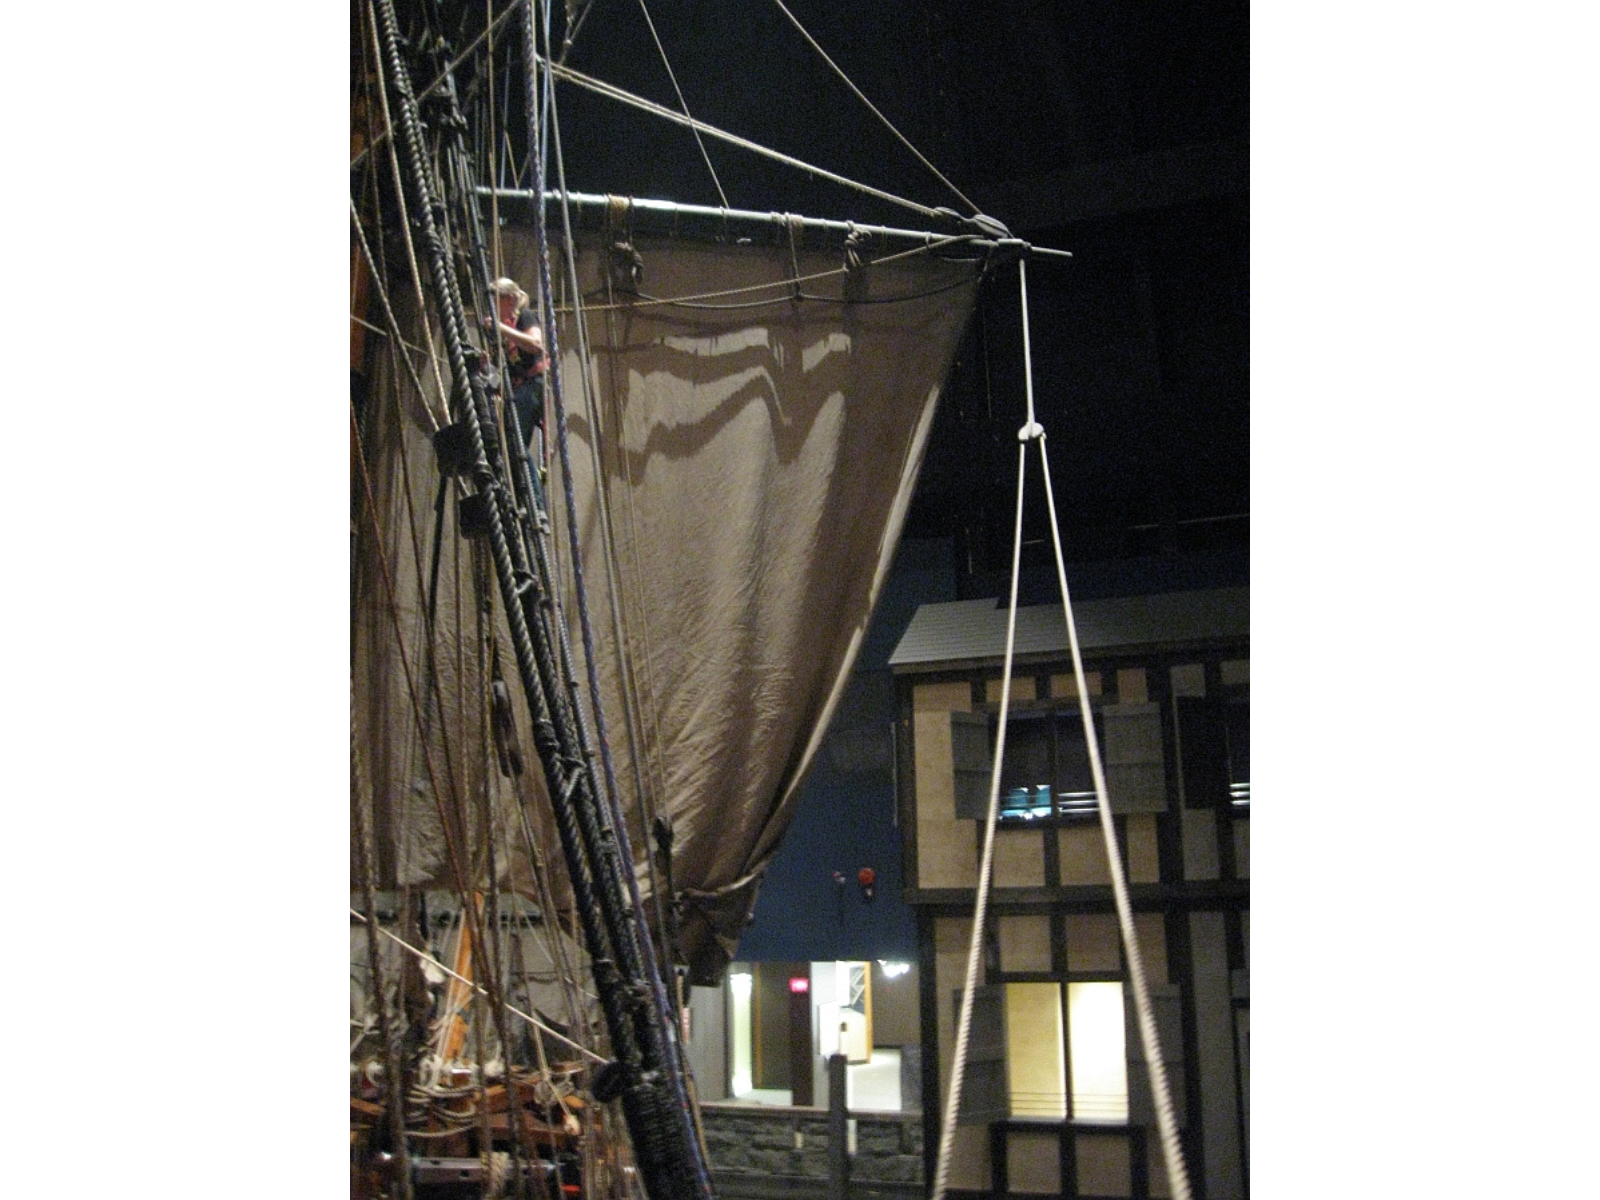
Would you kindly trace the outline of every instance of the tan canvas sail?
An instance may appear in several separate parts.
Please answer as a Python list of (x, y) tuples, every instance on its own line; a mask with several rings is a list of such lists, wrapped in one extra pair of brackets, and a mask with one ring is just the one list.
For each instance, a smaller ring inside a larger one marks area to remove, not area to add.
[[(558, 342), (585, 588), (616, 775), (645, 891), (652, 883), (640, 803), (670, 820), (675, 837), (671, 883), (682, 903), (681, 944), (697, 981), (715, 980), (732, 954), (862, 638), (900, 530), (937, 399), (975, 300), (980, 264), (915, 249), (846, 274), (839, 248), (810, 250), (783, 236), (769, 247), (607, 234), (580, 238), (578, 274), (587, 319), (582, 342), (557, 262)], [(449, 879), (440, 818), (416, 767), (424, 731), (383, 720), (375, 704), (364, 723), (384, 799), (375, 802), (388, 877), (419, 882)], [(437, 477), (423, 430), (414, 424), (385, 442), (386, 520), (403, 526), (395, 461), (408, 459), (413, 506), (426, 531)], [(357, 637), (358, 673), (390, 699), (403, 698), (391, 637), (378, 638), (371, 576), (361, 577), (368, 633)], [(574, 651), (582, 662), (560, 462), (553, 449), (547, 498)], [(467, 689), (455, 724), (462, 741), (480, 743), (482, 673), (444, 653), (438, 676)], [(500, 269), (533, 293), (538, 276), (532, 233), (514, 226), (501, 231)], [(453, 531), (446, 531), (438, 610), (451, 613), (472, 566)], [(403, 586), (425, 593), (429, 555), (395, 534), (391, 550), (418, 563)], [(482, 752), (456, 767), (468, 792), (484, 770)], [(607, 512), (603, 520), (594, 484), (597, 449)], [(520, 891), (529, 879), (525, 860), (512, 869)], [(545, 803), (533, 767), (522, 776)]]

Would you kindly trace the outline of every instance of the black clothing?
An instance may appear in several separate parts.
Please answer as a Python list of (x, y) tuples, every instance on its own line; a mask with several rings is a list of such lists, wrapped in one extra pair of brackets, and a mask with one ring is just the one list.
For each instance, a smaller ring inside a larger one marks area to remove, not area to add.
[[(525, 447), (532, 446), (533, 431), (543, 426), (543, 377), (545, 358), (543, 351), (529, 351), (513, 343), (506, 342), (506, 350), (508, 375), (511, 386), (511, 395)], [(537, 316), (532, 310), (524, 308), (518, 312), (514, 324), (519, 331), (525, 332), (537, 326)]]
[[(513, 384), (519, 384), (536, 375), (542, 375), (544, 368), (544, 355), (542, 351), (530, 351), (508, 341), (506, 345), (507, 365)], [(517, 314), (514, 324), (519, 331), (525, 332), (537, 326), (537, 316), (531, 309), (522, 309)]]

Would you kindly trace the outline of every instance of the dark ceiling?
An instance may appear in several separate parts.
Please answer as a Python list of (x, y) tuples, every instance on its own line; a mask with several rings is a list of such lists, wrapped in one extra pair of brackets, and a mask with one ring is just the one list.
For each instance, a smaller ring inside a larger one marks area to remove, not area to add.
[[(1195, 0), (1153, 6), (1124, 0), (1017, 0), (994, 14), (955, 0), (786, 0), (789, 10), (894, 125), (978, 206), (1033, 244), (1071, 250), (1071, 264), (1037, 261), (1028, 269), (1036, 411), (1049, 436), (1053, 483), (1069, 562), (1180, 561), (1202, 564), (1201, 582), (1238, 583), (1248, 568), (1249, 193), (1248, 6), (1240, 0)], [(693, 116), (855, 180), (928, 205), (968, 208), (893, 137), (823, 62), (772, 0), (648, 0), (649, 14)], [(963, 592), (989, 591), (1008, 570), (1015, 505), (1016, 432), (1024, 418), (1017, 273), (1005, 269), (988, 282), (941, 409), (905, 534), (955, 539)], [(722, 202), (691, 133), (564, 84), (557, 94), (569, 187), (714, 205)], [(714, 141), (706, 144), (730, 207), (917, 227), (916, 215)], [(639, 0), (593, 0), (569, 54), (568, 65), (670, 107), (679, 106)], [(1036, 571), (1050, 564), (1042, 486), (1029, 493), (1026, 561)]]

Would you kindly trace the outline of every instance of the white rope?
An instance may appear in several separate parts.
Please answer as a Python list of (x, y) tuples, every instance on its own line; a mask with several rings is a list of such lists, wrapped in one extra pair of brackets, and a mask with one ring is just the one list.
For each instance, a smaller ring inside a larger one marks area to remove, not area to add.
[[(458, 974), (426, 952), (406, 942), (396, 935), (380, 927), (378, 931), (380, 935), (388, 938), (422, 961), (436, 967), (447, 975), (471, 987), (484, 996), (489, 995), (485, 989)], [(607, 1062), (604, 1057), (570, 1039), (549, 1027), (539, 1020), (506, 1002), (505, 1009), (544, 1033), (569, 1046), (596, 1062)], [(366, 919), (364, 915), (352, 908), (350, 914), (365, 925)]]
[(1025, 258), (1019, 261), (1028, 417), (1022, 436), (1039, 444), (1054, 552), (1079, 701), (1120, 928), (1129, 966), (1141, 1042), (1149, 1076), (1173, 1200), (1190, 1200), (1190, 1186), (1176, 1127), (1166, 1074), (1149, 999), (1142, 956), (1133, 922), (1124, 869), (1111, 812), (1070, 600), (1043, 429), (1034, 419)]
[(1077, 689), (1121, 935), (1128, 960), (1140, 1037), (1156, 1110), (1157, 1122), (1173, 1200), (1190, 1200), (1191, 1191), (1153, 1015), (1107, 791), (1070, 600), (1042, 426), (1035, 419), (1027, 302), (1026, 259), (1019, 261), (1027, 421), (1019, 432), (1018, 502), (1001, 703), (982, 858), (950, 1087), (947, 1095), (932, 1200), (943, 1200), (947, 1186), (950, 1154), (953, 1144), (988, 896), (1013, 663), (1022, 528), (1023, 494), (1027, 441), (1038, 441), (1055, 557)]
[(1084, 722), (1099, 815), (1110, 869), (1115, 904), (1132, 983), (1140, 1037), (1156, 1111), (1157, 1122), (1173, 1200), (1190, 1200), (1190, 1186), (1182, 1149), (1178, 1137), (1170, 1091), (1150, 1003), (1143, 961), (1134, 925), (1120, 851), (1110, 809), (1098, 743), (1094, 729), (1080, 650), (1070, 601), (1043, 432), (1041, 428), (1037, 436), (1044, 475), (1054, 551), (1082, 718)]
[(1016, 528), (1013, 551), (1012, 576), (997, 742), (993, 761), (982, 857), (977, 888), (977, 896), (949, 1088), (947, 1093), (932, 1200), (942, 1200), (946, 1190), (964, 1070), (991, 874), (1001, 769), (1003, 758), (1014, 652), (1023, 510), (1023, 487), (1027, 447), (1024, 441), (1019, 447)]

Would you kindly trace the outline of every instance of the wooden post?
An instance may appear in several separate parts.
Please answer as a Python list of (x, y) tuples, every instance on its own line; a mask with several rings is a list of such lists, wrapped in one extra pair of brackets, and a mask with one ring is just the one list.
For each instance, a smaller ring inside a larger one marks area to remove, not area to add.
[(848, 1200), (849, 1183), (848, 1116), (846, 1104), (847, 1076), (847, 1056), (841, 1052), (828, 1057), (828, 1128), (829, 1200)]

